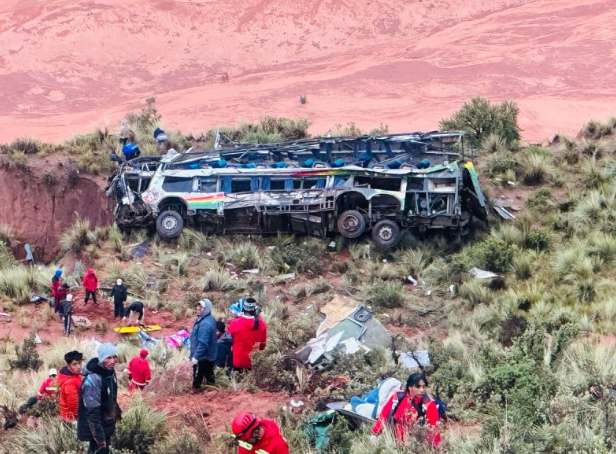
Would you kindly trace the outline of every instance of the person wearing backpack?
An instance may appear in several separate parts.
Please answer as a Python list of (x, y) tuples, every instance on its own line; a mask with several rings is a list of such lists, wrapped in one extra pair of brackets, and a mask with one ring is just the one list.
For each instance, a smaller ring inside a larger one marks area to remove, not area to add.
[(372, 430), (374, 434), (378, 435), (388, 426), (397, 440), (404, 445), (408, 443), (408, 432), (415, 424), (431, 426), (429, 432), (429, 442), (435, 447), (441, 443), (441, 435), (436, 426), (440, 423), (446, 421), (445, 407), (442, 402), (426, 393), (427, 380), (422, 373), (413, 373), (408, 378), (405, 390), (394, 393), (383, 408), (379, 417)]

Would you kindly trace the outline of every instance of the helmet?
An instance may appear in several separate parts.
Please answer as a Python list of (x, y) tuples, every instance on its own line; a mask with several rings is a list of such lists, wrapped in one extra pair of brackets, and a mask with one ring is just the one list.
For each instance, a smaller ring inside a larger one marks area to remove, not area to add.
[(256, 310), (257, 306), (257, 301), (252, 297), (248, 297), (244, 300), (243, 305), (243, 310), (249, 312), (253, 312)]
[(252, 433), (252, 430), (256, 428), (261, 422), (261, 418), (250, 412), (240, 412), (234, 419), (232, 423), (232, 431), (238, 440), (245, 441), (249, 439)]

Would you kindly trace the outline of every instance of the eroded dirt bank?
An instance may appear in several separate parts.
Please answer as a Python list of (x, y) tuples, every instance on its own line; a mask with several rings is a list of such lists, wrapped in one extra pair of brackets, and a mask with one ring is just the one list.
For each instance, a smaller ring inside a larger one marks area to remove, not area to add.
[[(25, 171), (0, 167), (0, 219), (14, 229), (15, 239), (11, 244), (17, 259), (25, 258), (24, 243), (30, 243), (34, 251), (34, 260), (48, 262), (54, 259), (60, 250), (58, 243), (59, 237), (66, 228), (73, 224), (77, 217), (89, 220), (92, 227), (110, 223), (112, 218), (111, 204), (104, 191), (105, 177), (82, 174), (71, 168), (69, 164), (51, 158)], [(45, 175), (54, 175), (55, 183), (51, 177)]]

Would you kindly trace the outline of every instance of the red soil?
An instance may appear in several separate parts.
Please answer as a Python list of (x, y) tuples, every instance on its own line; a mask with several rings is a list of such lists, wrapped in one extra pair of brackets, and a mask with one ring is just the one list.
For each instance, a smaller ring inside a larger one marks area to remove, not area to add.
[[(66, 0), (3, 0), (0, 7), (0, 141), (26, 135), (56, 141), (105, 123), (114, 128), (125, 111), (138, 108), (147, 96), (155, 95), (167, 126), (196, 131), (241, 120), (253, 120), (268, 115), (311, 118), (314, 122), (312, 133), (322, 133), (335, 124), (353, 121), (363, 129), (386, 123), (392, 131), (431, 129), (473, 95), (482, 95), (496, 101), (511, 99), (519, 102), (524, 139), (533, 141), (544, 140), (557, 131), (575, 133), (581, 124), (592, 118), (603, 119), (616, 110), (615, 69), (611, 63), (616, 32), (616, 13), (610, 0), (383, 0), (238, 1), (109, 0), (75, 2)], [(299, 104), (300, 93), (307, 95), (307, 104)]]

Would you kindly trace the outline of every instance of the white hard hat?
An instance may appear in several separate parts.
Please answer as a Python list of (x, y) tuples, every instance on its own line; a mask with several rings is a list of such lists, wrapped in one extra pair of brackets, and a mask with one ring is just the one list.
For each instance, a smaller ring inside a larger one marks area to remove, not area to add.
[(68, 294), (66, 297), (66, 300), (70, 302), (71, 301), (73, 300), (73, 296), (72, 294)]
[(57, 375), (57, 370), (55, 368), (51, 368), (49, 371), (49, 376), (56, 375)]
[(117, 285), (121, 285), (122, 284), (122, 280), (121, 279), (117, 279)]

